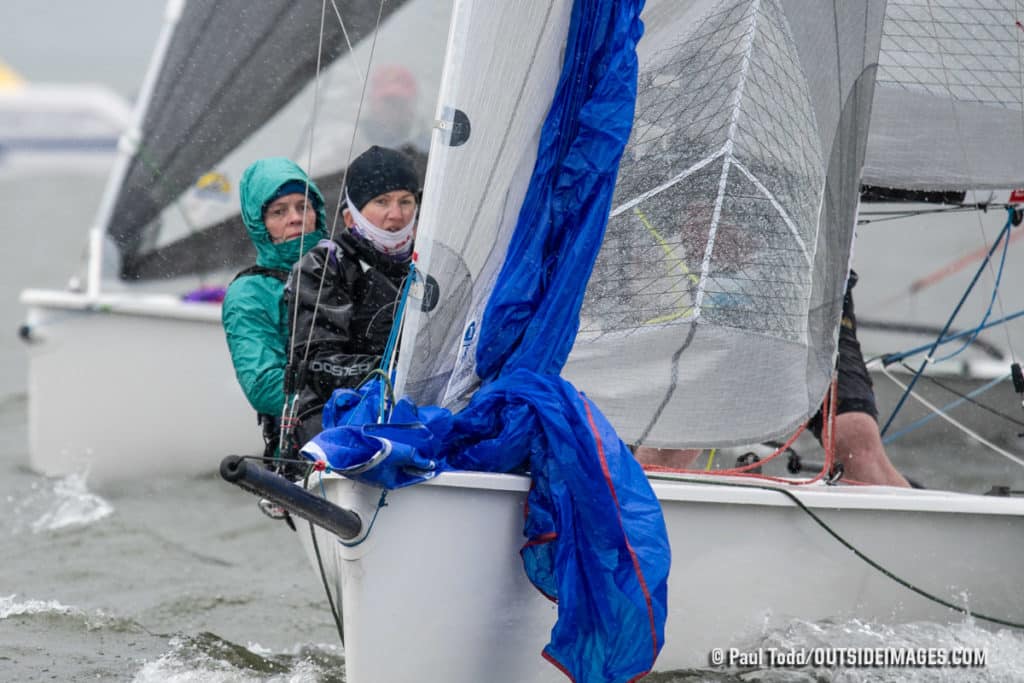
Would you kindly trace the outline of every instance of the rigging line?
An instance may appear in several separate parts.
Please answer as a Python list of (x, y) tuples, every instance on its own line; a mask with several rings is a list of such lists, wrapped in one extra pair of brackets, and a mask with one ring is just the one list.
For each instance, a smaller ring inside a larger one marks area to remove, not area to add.
[[(338, 210), (334, 214), (328, 236), (329, 240), (333, 242), (337, 231), (338, 218), (341, 213), (341, 203), (346, 191), (347, 175), (352, 158), (354, 146), (368, 83), (368, 79), (364, 79), (362, 85), (354, 123), (349, 143), (349, 148), (344, 171), (342, 175), (337, 203)], [(303, 352), (302, 361), (308, 360), (317, 316), (326, 278), (327, 269), (325, 264), (319, 280), (316, 296), (314, 300), (313, 313), (310, 320), (309, 334)], [(375, 26), (368, 59), (367, 70), (372, 66), (382, 17), (385, 0), (380, 0)], [(292, 325), (293, 325), (292, 337), (294, 341), (297, 322), (299, 296), (296, 290), (295, 303)], [(313, 135), (310, 139), (310, 159), (312, 155)], [(326, 15), (326, 0), (323, 5), (323, 15)], [(323, 22), (321, 28), (321, 40), (323, 33)], [(298, 280), (295, 284), (297, 290), (299, 286)], [(294, 346), (290, 351), (294, 353)]]
[(860, 211), (858, 216), (880, 216), (881, 218), (865, 220), (858, 219), (858, 225), (907, 219), (927, 215), (946, 213), (954, 213), (980, 210), (985, 211), (989, 208), (1005, 208), (1009, 205), (1002, 203), (990, 203), (986, 204), (966, 204), (946, 205), (941, 208), (899, 211), (886, 210), (870, 211)]
[[(946, 90), (950, 100), (950, 106), (955, 128), (955, 134), (964, 167), (967, 169), (969, 177), (973, 179), (974, 175), (966, 149), (966, 145), (961, 123), (951, 85), (949, 72), (936, 28), (933, 37), (935, 41)], [(985, 263), (988, 267), (989, 274), (995, 283), (994, 295), (1001, 316), (1005, 316), (1005, 311), (1001, 297), (998, 292), (998, 279), (992, 268), (991, 262), (988, 258)], [(978, 230), (981, 236), (983, 245), (988, 245), (988, 240), (980, 214), (975, 214)], [(1008, 328), (1003, 328), (1006, 335), (1008, 349), (1011, 356), (1011, 361), (1015, 363), (1015, 356)], [(933, 27), (936, 23), (931, 0), (927, 0), (928, 13)], [(1009, 209), (1010, 215), (1005, 229), (1008, 233), (1012, 220), (1013, 210)]]
[[(972, 405), (991, 414), (1017, 426), (1024, 427), (1024, 421), (1018, 419), (1004, 413), (984, 403), (973, 399), (980, 393), (976, 391), (966, 394), (962, 393), (938, 380), (933, 376), (926, 376), (925, 380), (946, 391), (953, 395), (964, 399)], [(908, 365), (901, 364), (906, 369), (913, 371)], [(1013, 375), (1007, 374), (1001, 379), (1005, 379)]]
[[(328, 600), (329, 606), (342, 646), (344, 646), (344, 637), (343, 618), (341, 612), (337, 609), (327, 577), (322, 556), (320, 550), (316, 535), (316, 526), (311, 522), (309, 522), (310, 537), (315, 556), (320, 577)], [(303, 483), (303, 488), (309, 490), (309, 478), (312, 470), (308, 470)], [(323, 476), (320, 472), (321, 486)]]
[[(993, 279), (993, 299), (999, 311), (1000, 316), (1005, 317), (1005, 310), (999, 286), (1010, 240), (1019, 234), (1009, 235), (1012, 229), (1015, 209), (1011, 207), (1007, 207), (1008, 216), (1005, 228), (1006, 234), (1001, 262), (997, 273), (993, 272), (991, 259), (988, 263), (989, 274)], [(1016, 362), (1013, 342), (1010, 335), (1008, 327), (1004, 327), (1003, 330), (1006, 337), (1007, 348), (1010, 354), (1011, 363)], [(987, 238), (980, 214), (976, 214), (979, 228), (983, 240), (983, 244), (987, 244)], [(988, 312), (982, 322), (984, 323), (993, 308), (990, 301)]]
[[(1003, 246), (999, 268), (995, 275), (992, 294), (987, 308), (980, 322), (970, 330), (967, 338), (959, 349), (933, 362), (939, 363), (952, 358), (961, 353), (972, 344), (988, 321), (992, 313), (993, 304), (997, 301), (1009, 243), (1009, 235), (1007, 231), (1006, 237), (1003, 241)], [(1006, 231), (1010, 230), (1012, 218), (1012, 208), (1007, 223)], [(1008, 345), (1012, 343), (1007, 335)], [(1006, 331), (1008, 336), (1008, 329), (1004, 327)], [(1000, 233), (1001, 239), (1004, 233)], [(1005, 313), (1001, 309), (999, 313)], [(989, 264), (991, 270), (991, 260)]]
[[(944, 279), (948, 276), (960, 271), (968, 265), (978, 260), (984, 256), (987, 250), (987, 245), (966, 254), (926, 275), (913, 281), (908, 290), (907, 294), (914, 294)], [(1024, 231), (1015, 231), (1008, 241), (1013, 242), (1024, 236)]]
[(902, 407), (906, 400), (907, 396), (927, 366), (932, 360), (932, 354), (946, 335), (952, 324), (981, 275), (1003, 236), (1008, 237), (1008, 231), (1004, 230), (993, 244), (980, 267), (979, 267), (941, 331), (935, 340), (918, 370), (909, 384), (903, 395), (890, 415), (885, 425), (881, 430), (881, 435), (884, 436), (887, 430)]
[[(348, 54), (358, 82), (363, 83), (366, 79), (353, 52), (354, 50), (350, 35), (335, 1), (331, 0), (331, 5), (333, 9), (340, 26), (345, 43), (348, 49)], [(315, 122), (315, 117), (310, 117), (307, 124), (307, 129), (311, 137)], [(299, 150), (296, 150), (295, 155), (298, 156)]]
[(343, 618), (341, 613), (338, 609), (328, 582), (322, 556), (316, 536), (315, 525), (311, 522), (309, 522), (310, 537), (313, 548), (322, 585), (328, 600), (330, 612), (331, 612), (341, 644), (344, 648), (344, 635)]
[[(315, 139), (315, 126), (319, 104), (321, 67), (326, 17), (326, 0), (322, 4), (319, 30), (317, 56), (314, 78), (314, 89), (313, 108), (309, 138), (309, 150), (307, 158), (306, 181), (304, 192), (303, 225), (305, 225), (305, 214), (309, 209), (310, 184), (313, 173), (312, 158)], [(279, 431), (279, 453), (285, 453), (287, 439), (291, 431), (298, 404), (298, 388), (294, 388), (295, 393), (290, 397), (285, 395), (285, 402), (282, 407), (281, 424)], [(291, 324), (290, 342), (288, 346), (288, 363), (286, 369), (293, 367), (295, 356), (295, 348), (294, 341), (296, 332), (300, 297), (298, 290), (301, 278), (296, 278), (294, 285), (296, 289)], [(314, 323), (326, 269), (326, 263), (322, 273), (313, 316)], [(299, 253), (304, 255), (305, 230), (299, 235)], [(309, 338), (307, 342), (303, 360), (308, 357), (309, 345), (312, 338), (312, 321)], [(315, 218), (319, 220), (319, 212)], [(289, 382), (286, 377), (286, 387)], [(327, 207), (322, 207), (325, 212)]]
[(888, 378), (905, 391), (904, 397), (909, 395), (934, 412), (938, 413), (940, 418), (946, 421), (965, 434), (999, 454), (1019, 465), (1024, 466), (1024, 460), (1021, 459), (998, 446), (949, 416), (940, 412), (938, 408), (915, 392), (908, 386), (898, 380), (888, 368), (882, 367), (881, 370)]
[[(304, 193), (306, 199), (303, 210), (303, 225), (305, 225), (305, 215), (309, 208), (309, 187), (313, 173), (312, 164), (312, 158), (315, 135), (315, 125), (317, 114), (320, 85), (320, 75), (326, 12), (326, 0), (323, 0), (322, 7), (318, 41), (317, 57), (314, 78), (314, 93), (306, 171), (307, 176)], [(299, 305), (298, 291), (296, 292), (291, 324), (291, 339), (294, 340), (297, 329), (297, 324)], [(288, 348), (288, 364), (293, 365), (295, 354), (295, 348), (293, 342)], [(304, 254), (305, 229), (299, 236), (299, 255)], [(295, 284), (297, 290), (299, 285), (297, 280)]]
[(712, 448), (705, 470), (687, 468), (683, 469), (659, 465), (647, 464), (643, 465), (644, 471), (680, 474), (699, 474), (710, 473), (715, 476), (734, 476), (798, 486), (812, 484), (831, 474), (835, 448), (834, 439), (829, 436), (833, 431), (836, 414), (834, 410), (836, 385), (834, 379), (822, 403), (822, 442), (825, 454), (825, 459), (821, 471), (811, 479), (789, 479), (751, 472), (760, 468), (783, 454), (792, 450), (792, 446), (808, 426), (807, 421), (801, 424), (785, 443), (778, 444), (776, 451), (765, 457), (745, 465), (711, 471), (711, 461), (716, 449)]
[(353, 67), (360, 83), (365, 83), (368, 77), (369, 67), (364, 75), (357, 60), (354, 54), (354, 49), (347, 28), (335, 1), (331, 0), (331, 5), (334, 11), (346, 43)]
[(947, 414), (955, 408), (965, 403), (971, 403), (980, 407), (988, 407), (973, 401), (974, 397), (978, 396), (1008, 379), (1012, 375), (1008, 373), (994, 379), (965, 395), (954, 392), (959, 398), (943, 406), (939, 412), (931, 413), (884, 438), (882, 444), (886, 445), (904, 436), (917, 430), (943, 414)]
[[(397, 348), (401, 337), (402, 325), (405, 315), (409, 292), (416, 275), (414, 262), (410, 262), (409, 271), (403, 281), (402, 286), (393, 316), (392, 324), (388, 339), (382, 354), (379, 368), (384, 374), (390, 385), (393, 377), (394, 363), (397, 353)], [(387, 409), (386, 398), (382, 391), (378, 416), (378, 423), (386, 422), (385, 413), (389, 419), (391, 415)]]
[(785, 488), (755, 484), (742, 484), (737, 482), (705, 480), (691, 478), (649, 475), (649, 479), (741, 488), (752, 488), (777, 492), (787, 497), (803, 512), (838, 542), (856, 555), (861, 560), (890, 579), (926, 599), (965, 615), (986, 621), (1014, 628), (1024, 628), (1024, 623), (1019, 623), (975, 612), (937, 596), (900, 577), (869, 557), (841, 535), (803, 503), (795, 493)]
[[(948, 336), (942, 337), (939, 341), (940, 346), (970, 334), (976, 331), (980, 332), (995, 326), (1001, 325), (1024, 315), (1024, 309), (1008, 316), (991, 321), (980, 327), (975, 329), (969, 329), (960, 331)], [(882, 355), (877, 357), (883, 364), (888, 365), (905, 359), (916, 354), (930, 349), (932, 344), (928, 343), (905, 351)], [(929, 332), (934, 333), (934, 328)], [(869, 329), (866, 325), (864, 329)], [(915, 331), (924, 331), (922, 330), (912, 330)], [(998, 360), (1002, 360), (1001, 356)]]

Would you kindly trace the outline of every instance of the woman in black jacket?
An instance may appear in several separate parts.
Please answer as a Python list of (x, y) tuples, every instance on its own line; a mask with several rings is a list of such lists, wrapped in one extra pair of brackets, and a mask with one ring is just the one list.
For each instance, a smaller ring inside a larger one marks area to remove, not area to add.
[(355, 387), (379, 365), (390, 334), (404, 281), (409, 273), (421, 183), (410, 158), (395, 150), (374, 146), (352, 161), (347, 172), (345, 187), (344, 229), (332, 240), (322, 240), (294, 266), (283, 296), (293, 321), (287, 390), (297, 393), (295, 443), (301, 445), (321, 430), (322, 408), (335, 388)]

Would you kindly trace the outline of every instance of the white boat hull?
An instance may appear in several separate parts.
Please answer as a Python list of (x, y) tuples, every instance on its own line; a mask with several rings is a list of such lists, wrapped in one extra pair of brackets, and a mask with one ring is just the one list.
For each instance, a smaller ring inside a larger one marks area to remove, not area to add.
[[(343, 609), (347, 679), (350, 683), (442, 680), (451, 683), (478, 681), (562, 681), (565, 676), (539, 656), (556, 618), (556, 608), (527, 581), (521, 562), (523, 506), (529, 479), (510, 475), (451, 473), (426, 484), (390, 492), (365, 542), (348, 548), (324, 530), (316, 533), (328, 580)], [(661, 672), (707, 666), (710, 649), (754, 644), (765, 627), (796, 618), (810, 621), (851, 617), (892, 622), (963, 620), (960, 614), (915, 594), (853, 555), (788, 498), (777, 491), (655, 480), (652, 485), (663, 503), (672, 551), (666, 642), (655, 669)], [(878, 487), (834, 488), (820, 486), (794, 491), (804, 504), (859, 550), (896, 575), (942, 598), (982, 614), (1024, 622), (1024, 597), (1014, 571), (1024, 560), (1024, 500)], [(357, 510), (365, 521), (372, 517), (380, 491), (329, 475), (312, 486), (340, 506)], [(299, 535), (315, 564), (308, 531)]]
[(21, 296), (27, 310), (30, 468), (48, 476), (88, 471), (91, 483), (158, 475), (195, 475), (215, 472), (223, 455), (252, 454), (262, 452), (262, 441), (254, 414), (239, 389), (225, 343), (217, 305), (182, 302), (173, 297), (110, 294), (93, 301), (80, 294), (28, 290)]

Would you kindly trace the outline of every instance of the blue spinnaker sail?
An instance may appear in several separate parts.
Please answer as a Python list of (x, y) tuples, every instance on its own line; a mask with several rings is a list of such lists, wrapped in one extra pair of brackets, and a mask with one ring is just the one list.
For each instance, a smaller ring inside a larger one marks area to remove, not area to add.
[(538, 589), (558, 603), (558, 618), (543, 654), (576, 682), (632, 681), (650, 671), (663, 644), (670, 551), (660, 505), (638, 463), (594, 404), (558, 375), (575, 339), (586, 284), (603, 238), (619, 163), (632, 126), (637, 80), (636, 44), (642, 35), (641, 0), (577, 0), (574, 6), (561, 77), (542, 132), (537, 161), (503, 267), (484, 314), (477, 353), (478, 372), (484, 383), (466, 408), (456, 414), (436, 407), (417, 407), (404, 398), (394, 406), (388, 423), (376, 424), (381, 387), (375, 380), (358, 391), (337, 390), (324, 414), (324, 431), (303, 450), (309, 457), (325, 458), (332, 468), (367, 483), (392, 488), (418, 483), (450, 468), (502, 472), (528, 471), (534, 482), (528, 500), (522, 555), (527, 574)]

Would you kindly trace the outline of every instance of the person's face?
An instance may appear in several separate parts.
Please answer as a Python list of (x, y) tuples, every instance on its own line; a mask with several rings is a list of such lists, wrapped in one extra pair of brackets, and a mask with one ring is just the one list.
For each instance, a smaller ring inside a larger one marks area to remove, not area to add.
[(312, 203), (302, 193), (292, 193), (279, 198), (272, 202), (267, 208), (264, 215), (264, 223), (272, 242), (276, 244), (290, 240), (312, 231), (316, 228), (317, 213)]
[[(375, 226), (390, 232), (397, 232), (406, 226), (413, 219), (416, 209), (416, 198), (414, 194), (405, 190), (396, 190), (373, 197), (359, 212)], [(343, 218), (347, 227), (352, 227), (354, 223), (349, 210), (345, 209), (343, 213)]]

